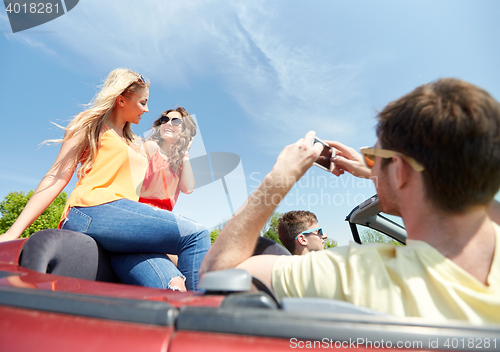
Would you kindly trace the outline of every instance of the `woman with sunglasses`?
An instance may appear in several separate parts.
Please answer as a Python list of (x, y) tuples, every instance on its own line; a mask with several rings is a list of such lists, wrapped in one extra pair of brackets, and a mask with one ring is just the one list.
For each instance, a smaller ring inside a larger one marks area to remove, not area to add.
[[(121, 264), (121, 254), (142, 253), (149, 266), (142, 266), (136, 283), (141, 285), (167, 288), (182, 287), (185, 277), (187, 289), (195, 290), (197, 284), (199, 266), (210, 245), (208, 231), (190, 220), (139, 202), (138, 195), (148, 164), (141, 141), (130, 129), (131, 123), (138, 124), (143, 113), (148, 112), (149, 84), (142, 75), (126, 69), (116, 69), (109, 74), (101, 90), (86, 110), (78, 114), (68, 125), (59, 154), (54, 164), (38, 186), (30, 200), (12, 227), (0, 237), (0, 241), (18, 239), (23, 232), (51, 203), (68, 183), (76, 170), (79, 180), (69, 197), (60, 224), (60, 228), (84, 233), (92, 237), (105, 249), (111, 253), (113, 269), (123, 282), (130, 282), (128, 271), (115, 263)], [(165, 255), (154, 253), (173, 253), (179, 256), (178, 266), (164, 259)]]
[(139, 201), (165, 210), (172, 211), (180, 191), (186, 194), (191, 194), (195, 186), (195, 181), (189, 158), (189, 150), (196, 132), (196, 124), (191, 116), (182, 106), (176, 109), (164, 111), (161, 117), (156, 120), (153, 125), (153, 135), (144, 143), (146, 152), (149, 158), (149, 166), (142, 187)]

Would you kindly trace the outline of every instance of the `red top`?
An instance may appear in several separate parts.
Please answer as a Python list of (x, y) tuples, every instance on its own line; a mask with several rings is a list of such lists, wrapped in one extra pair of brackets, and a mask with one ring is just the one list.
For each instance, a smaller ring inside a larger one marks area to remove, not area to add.
[(150, 159), (148, 168), (142, 185), (139, 202), (147, 204), (163, 209), (171, 211), (175, 205), (180, 191), (179, 182), (182, 171), (182, 167), (177, 175), (171, 172), (169, 164), (157, 151)]

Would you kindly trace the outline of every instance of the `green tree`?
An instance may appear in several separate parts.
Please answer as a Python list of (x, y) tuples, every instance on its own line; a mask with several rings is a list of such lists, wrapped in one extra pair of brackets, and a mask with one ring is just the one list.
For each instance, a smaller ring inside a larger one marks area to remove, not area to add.
[(330, 240), (328, 238), (325, 242), (324, 247), (325, 249), (329, 248), (333, 248), (337, 246), (338, 246), (338, 242), (334, 240)]
[(211, 241), (211, 244), (213, 244), (216, 239), (219, 235), (226, 223), (227, 225), (228, 220), (226, 220), (216, 225), (209, 233)]
[(261, 231), (261, 235), (270, 239), (274, 241), (283, 246), (279, 238), (278, 230), (279, 222), (280, 217), (284, 214), (277, 212), (273, 212), (269, 219), (267, 220), (265, 225), (264, 226)]
[(362, 244), (375, 243), (386, 243), (393, 244), (399, 246), (403, 246), (403, 244), (384, 234), (376, 230), (372, 229), (367, 229), (363, 228), (360, 232), (360, 236), (361, 242)]
[[(279, 223), (278, 221), (282, 214), (278, 212), (274, 212), (271, 216), (266, 222), (264, 226), (261, 231), (261, 235), (270, 239), (282, 245), (281, 241), (279, 240), (278, 231), (278, 227)], [(213, 228), (210, 232), (211, 243), (213, 243), (218, 236), (225, 225), (228, 221), (223, 221), (225, 222), (220, 223)]]
[[(7, 195), (4, 200), (0, 202), (0, 212), (1, 216), (0, 221), (0, 234), (5, 233), (12, 225), (26, 205), (33, 194), (33, 190), (26, 194), (22, 192), (12, 192)], [(33, 224), (24, 231), (21, 237), (28, 237), (40, 230), (52, 228), (57, 228), (67, 199), (66, 193), (62, 191), (42, 214), (35, 220)]]
[(211, 230), (209, 234), (210, 235), (211, 243), (212, 245), (214, 242), (217, 238), (220, 233), (220, 229), (216, 228), (215, 228)]
[(281, 245), (283, 245), (282, 244), (279, 238), (278, 230), (279, 222), (279, 218), (284, 214), (277, 212), (273, 212), (269, 219), (266, 222), (264, 226), (261, 231), (261, 235), (274, 241)]

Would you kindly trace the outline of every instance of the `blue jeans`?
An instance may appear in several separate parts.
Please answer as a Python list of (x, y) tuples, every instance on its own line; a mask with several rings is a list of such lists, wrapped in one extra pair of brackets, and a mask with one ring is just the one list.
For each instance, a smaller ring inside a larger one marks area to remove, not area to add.
[(186, 278), (165, 254), (150, 253), (124, 254), (110, 253), (110, 259), (113, 270), (123, 283), (142, 286), (176, 290), (177, 287), (170, 285), (172, 278), (179, 277)]
[[(145, 286), (165, 288), (173, 277), (180, 276), (186, 278), (186, 289), (195, 291), (198, 281), (198, 272), (202, 261), (210, 246), (210, 240), (208, 232), (204, 227), (186, 218), (173, 213), (144, 204), (126, 199), (122, 199), (112, 202), (90, 207), (72, 207), (63, 223), (61, 228), (84, 233), (92, 237), (106, 250), (112, 253), (112, 264), (118, 277), (124, 282), (138, 284)], [(178, 255), (177, 267), (167, 258), (166, 253)], [(118, 255), (120, 254), (130, 254), (130, 256)]]

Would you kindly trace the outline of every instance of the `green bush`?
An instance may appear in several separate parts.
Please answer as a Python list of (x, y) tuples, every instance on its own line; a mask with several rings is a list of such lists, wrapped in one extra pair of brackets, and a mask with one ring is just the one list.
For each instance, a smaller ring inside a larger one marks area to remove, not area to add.
[[(26, 194), (22, 192), (12, 192), (7, 195), (4, 200), (0, 202), (0, 212), (1, 216), (0, 221), (0, 234), (5, 233), (10, 228), (26, 205), (33, 194), (33, 190)], [(28, 237), (40, 230), (52, 228), (57, 228), (67, 199), (66, 193), (62, 191), (42, 214), (35, 220), (33, 224), (24, 231), (21, 237)]]
[(209, 234), (210, 234), (211, 243), (212, 245), (220, 233), (220, 230), (218, 228), (214, 228)]
[(326, 249), (329, 248), (333, 248), (337, 246), (338, 246), (338, 242), (334, 240), (330, 240), (328, 238), (325, 242), (324, 248)]
[(405, 245), (395, 240), (389, 236), (382, 233), (374, 229), (367, 229), (363, 228), (360, 232), (360, 239), (362, 244), (375, 243), (386, 243), (393, 244), (397, 246), (403, 246)]

